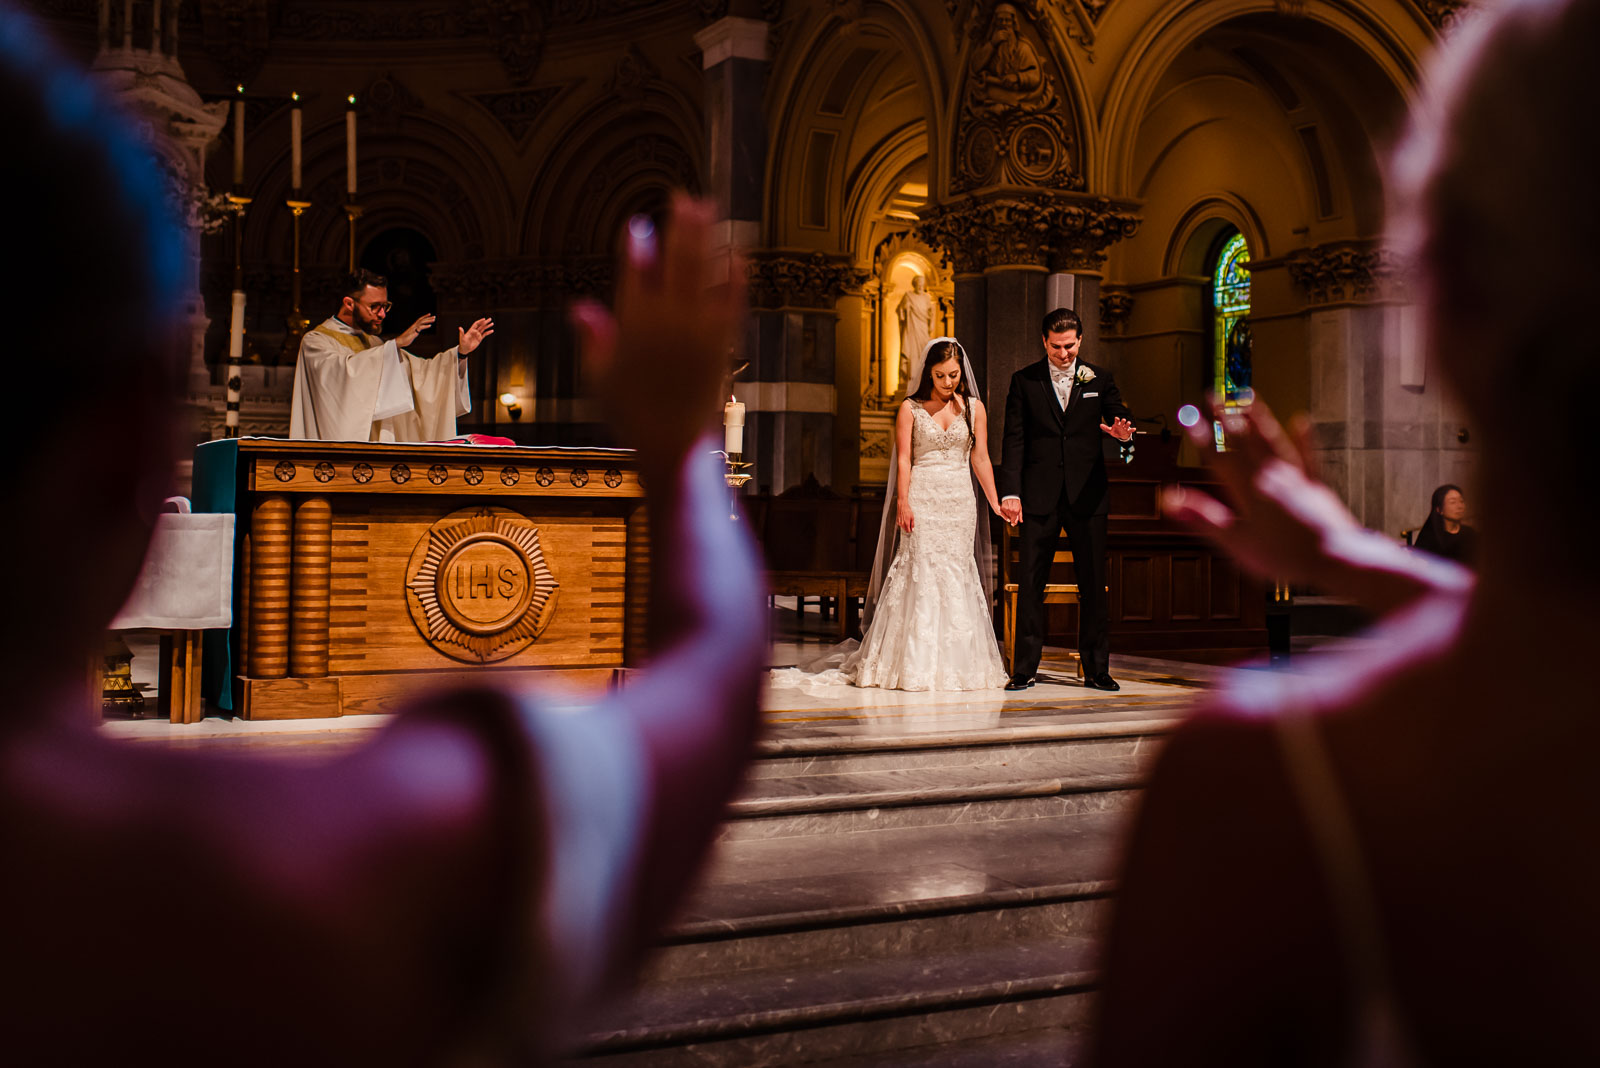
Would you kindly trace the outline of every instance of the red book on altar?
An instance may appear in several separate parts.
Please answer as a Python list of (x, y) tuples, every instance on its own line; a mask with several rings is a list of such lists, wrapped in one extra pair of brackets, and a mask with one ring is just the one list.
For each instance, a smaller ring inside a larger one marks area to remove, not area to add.
[(473, 433), (444, 440), (436, 443), (446, 443), (503, 446), (513, 446), (517, 443), (506, 437)]

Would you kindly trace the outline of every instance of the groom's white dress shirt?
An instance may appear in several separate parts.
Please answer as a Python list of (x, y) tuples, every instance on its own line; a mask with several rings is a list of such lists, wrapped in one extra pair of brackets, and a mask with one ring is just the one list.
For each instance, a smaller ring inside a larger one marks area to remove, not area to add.
[[(1053, 388), (1063, 411), (1067, 409), (1070, 398), (1072, 381), (1076, 368), (1076, 358), (1065, 369), (1059, 368), (1052, 362), (1048, 362), (1048, 369)], [(1002, 503), (1007, 500), (1021, 500), (1013, 494), (1002, 498)]]

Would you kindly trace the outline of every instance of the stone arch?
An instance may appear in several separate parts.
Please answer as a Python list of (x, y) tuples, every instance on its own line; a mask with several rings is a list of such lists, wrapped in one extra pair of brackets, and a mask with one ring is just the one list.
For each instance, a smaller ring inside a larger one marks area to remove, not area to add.
[(524, 253), (553, 257), (612, 254), (621, 227), (632, 213), (657, 211), (674, 188), (697, 192), (704, 188), (701, 160), (702, 131), (673, 98), (658, 97), (639, 103), (602, 100), (574, 119), (558, 142), (568, 147), (549, 161), (536, 178), (525, 209), (521, 246)]
[(1163, 276), (1201, 276), (1208, 271), (1207, 258), (1220, 235), (1229, 228), (1244, 234), (1253, 257), (1260, 259), (1271, 257), (1272, 249), (1263, 222), (1250, 205), (1239, 198), (1226, 194), (1217, 194), (1199, 198), (1182, 216), (1178, 224), (1171, 230), (1163, 260)]
[(838, 11), (826, 11), (805, 29), (774, 70), (769, 89), (770, 147), (765, 176), (765, 242), (774, 247), (805, 247), (853, 254), (859, 264), (869, 260), (871, 242), (863, 233), (862, 206), (874, 198), (873, 186), (921, 158), (928, 173), (940, 167), (931, 145), (942, 125), (946, 89), (932, 58), (941, 53), (916, 9), (899, 3), (868, 3), (852, 21)]
[[(502, 255), (510, 220), (509, 195), (489, 152), (455, 128), (419, 115), (406, 115), (387, 128), (364, 128), (359, 137), (358, 185), (362, 215), (357, 225), (358, 243), (379, 226), (406, 225), (427, 234), (443, 261), (456, 262)], [(344, 127), (341, 121), (307, 128), (304, 153), (304, 195), (312, 205), (300, 222), (303, 265), (342, 268), (347, 258), (348, 226), (343, 208), (346, 198)], [(290, 213), (281, 206), (289, 196), (289, 154), (284, 150), (270, 158), (256, 186), (257, 206), (253, 206), (246, 232), (246, 258), (285, 259), (292, 239)], [(265, 126), (259, 140), (288, 145), (287, 115), (283, 116), (281, 140), (271, 126)]]
[[(1101, 106), (1105, 139), (1090, 161), (1090, 187), (1114, 195), (1132, 195), (1137, 181), (1134, 172), (1140, 128), (1155, 96), (1182, 53), (1230, 25), (1273, 43), (1280, 77), (1284, 67), (1309, 58), (1312, 69), (1324, 68), (1327, 59), (1316, 56), (1317, 49), (1331, 49), (1343, 59), (1354, 61), (1342, 80), (1358, 110), (1370, 110), (1375, 96), (1391, 107), (1410, 102), (1422, 54), (1432, 41), (1427, 26), (1408, 4), (1390, 0), (1392, 11), (1379, 18), (1360, 10), (1362, 5), (1335, 3), (1302, 6), (1296, 14), (1283, 14), (1283, 5), (1275, 0), (1194, 0), (1151, 13), (1144, 5), (1112, 6), (1101, 32), (1110, 34), (1120, 17), (1144, 19), (1111, 78)], [(1316, 86), (1319, 102), (1325, 102), (1334, 87)]]

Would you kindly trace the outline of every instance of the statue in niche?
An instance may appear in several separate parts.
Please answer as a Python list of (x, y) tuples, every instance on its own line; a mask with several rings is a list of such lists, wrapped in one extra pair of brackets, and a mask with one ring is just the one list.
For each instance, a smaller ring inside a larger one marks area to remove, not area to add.
[(916, 384), (905, 382), (909, 372), (909, 354), (914, 353), (920, 354), (933, 334), (934, 320), (934, 304), (926, 286), (926, 281), (922, 275), (918, 274), (912, 277), (910, 290), (903, 295), (896, 308), (900, 339), (899, 366), (899, 381), (902, 393), (907, 387), (914, 388)]
[(1002, 2), (995, 9), (988, 40), (977, 45), (972, 54), (970, 66), (973, 109), (981, 114), (997, 115), (1017, 110), (1038, 111), (1053, 107), (1056, 102), (1038, 52), (1019, 30), (1017, 8)]

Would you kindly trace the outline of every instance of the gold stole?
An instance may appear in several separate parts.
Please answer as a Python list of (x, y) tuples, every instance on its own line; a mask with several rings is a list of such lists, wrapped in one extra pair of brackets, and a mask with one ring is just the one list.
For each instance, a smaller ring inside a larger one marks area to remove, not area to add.
[[(313, 328), (315, 332), (319, 332), (336, 340), (354, 352), (360, 352), (375, 346), (367, 343), (367, 337), (364, 333), (350, 334), (335, 330), (323, 323)], [(382, 344), (382, 340), (378, 338), (378, 344)]]

